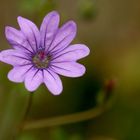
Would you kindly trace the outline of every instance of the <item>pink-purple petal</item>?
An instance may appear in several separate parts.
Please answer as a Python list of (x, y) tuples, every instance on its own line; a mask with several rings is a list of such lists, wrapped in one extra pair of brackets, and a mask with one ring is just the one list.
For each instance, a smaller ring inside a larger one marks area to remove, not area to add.
[(32, 70), (29, 70), (25, 77), (25, 86), (28, 91), (32, 92), (36, 90), (40, 85), (43, 81), (43, 78), (42, 71), (38, 70), (34, 68), (30, 69)]
[(31, 48), (30, 48), (28, 43), (25, 37), (22, 32), (14, 28), (7, 26), (5, 29), (5, 34), (8, 41), (10, 45), (12, 45), (13, 48), (23, 51), (23, 50), (27, 52), (31, 52), (32, 51)]
[(85, 72), (85, 67), (82, 65), (76, 62), (60, 62), (58, 63), (52, 63), (51, 66), (52, 70), (57, 73), (64, 76), (71, 77), (78, 77), (82, 76)]
[(74, 44), (76, 45), (72, 45), (68, 47), (62, 51), (58, 52), (54, 57), (54, 61), (53, 59), (54, 62), (69, 61), (75, 61), (82, 58), (87, 57), (85, 56), (89, 55), (90, 50), (89, 49), (86, 45), (82, 44)]
[(12, 27), (7, 26), (5, 29), (5, 34), (7, 39), (11, 45), (15, 44), (13, 45), (18, 44), (23, 44), (25, 41), (26, 40), (24, 36), (21, 31), (18, 30)]
[(0, 61), (4, 62), (8, 64), (10, 64), (14, 66), (19, 65), (24, 65), (30, 63), (30, 60), (29, 62), (28, 57), (27, 59), (25, 55), (20, 53), (20, 52), (13, 49), (8, 49), (10, 50), (5, 50), (0, 52)]
[(56, 11), (52, 11), (54, 12), (51, 12), (44, 17), (46, 18), (44, 18), (40, 28), (41, 40), (41, 46), (46, 48), (46, 50), (47, 50), (51, 43), (53, 39), (55, 34), (56, 34), (57, 29), (58, 31), (59, 22), (60, 18), (59, 20), (59, 15)]
[(70, 21), (68, 22), (61, 27), (58, 31), (54, 40), (53, 41), (52, 45), (50, 46), (49, 51), (53, 52), (64, 48), (68, 46), (72, 41), (74, 38), (75, 37), (77, 28), (75, 23), (74, 21)]
[(23, 82), (26, 74), (27, 74), (27, 72), (31, 67), (31, 65), (27, 65), (23, 66), (22, 67), (20, 66), (14, 67), (8, 74), (8, 79), (11, 81), (19, 83), (17, 82)]
[(48, 70), (49, 71), (45, 70), (44, 71), (44, 82), (50, 92), (54, 95), (59, 95), (62, 91), (63, 89), (61, 80), (57, 74), (52, 71)]
[(36, 51), (40, 45), (40, 33), (37, 27), (34, 23), (29, 20), (19, 16), (18, 18), (18, 22), (21, 29), (21, 30), (25, 36), (29, 45), (32, 49), (34, 51)]

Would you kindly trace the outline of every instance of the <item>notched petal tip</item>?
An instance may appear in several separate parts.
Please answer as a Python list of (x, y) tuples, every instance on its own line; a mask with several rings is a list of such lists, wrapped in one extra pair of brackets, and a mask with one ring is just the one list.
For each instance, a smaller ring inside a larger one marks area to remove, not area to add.
[(23, 82), (27, 71), (28, 71), (29, 68), (30, 70), (31, 65), (26, 65), (24, 66), (20, 67), (22, 66), (17, 66), (13, 67), (13, 69), (9, 71), (8, 75), (8, 79), (11, 81), (18, 83), (19, 83)]
[(90, 50), (86, 45), (82, 44), (80, 45), (82, 46), (84, 53), (85, 51), (85, 53), (84, 57), (88, 56), (90, 54)]
[(6, 38), (9, 38), (9, 34), (12, 32), (10, 31), (14, 29), (15, 28), (8, 26), (6, 26), (5, 29), (5, 34)]
[(33, 22), (28, 19), (21, 16), (19, 16), (18, 15), (17, 20), (20, 26), (21, 22), (22, 23), (28, 22), (26, 23), (31, 22), (31, 23)]
[[(72, 36), (73, 34), (73, 39), (76, 35), (77, 31), (77, 24), (72, 20), (71, 20), (67, 22), (62, 26), (62, 29), (68, 31)], [(61, 31), (61, 28), (60, 29)]]
[(59, 13), (58, 12), (54, 10), (54, 11), (49, 12), (47, 15), (49, 15), (56, 16), (54, 15), (59, 16)]
[(84, 75), (86, 71), (86, 70), (85, 66), (81, 65), (80, 72), (79, 76), (77, 77), (80, 77)]
[(27, 85), (24, 85), (26, 89), (30, 92), (34, 92), (36, 89), (29, 88)]
[(20, 39), (21, 37), (22, 39), (22, 36), (19, 30), (16, 29), (12, 27), (8, 26), (6, 26), (5, 29), (5, 34), (6, 38), (9, 42), (10, 43), (14, 41), (14, 42), (18, 42)]
[(57, 74), (52, 71), (47, 72), (49, 71), (44, 71), (44, 83), (50, 92), (54, 95), (60, 95), (62, 93), (63, 89), (62, 82), (60, 78)]
[(18, 24), (21, 25), (19, 24), (26, 22), (24, 21), (28, 21), (29, 20), (21, 16), (18, 16), (17, 19)]
[(52, 95), (57, 96), (61, 94), (62, 92), (63, 91), (58, 92), (54, 92), (50, 91)]
[(3, 51), (0, 51), (0, 61), (2, 61), (2, 56), (3, 58), (2, 53)]
[(5, 62), (5, 58), (7, 57), (7, 50), (2, 50), (0, 53), (0, 60), (1, 62)]
[(7, 33), (11, 27), (10, 26), (6, 26), (5, 29), (5, 33)]
[(72, 20), (71, 20), (67, 22), (59, 29), (62, 30), (66, 30), (71, 32), (75, 32), (75, 34), (77, 30), (77, 26), (76, 23)]
[(46, 15), (44, 18), (44, 20), (48, 20), (48, 18), (57, 17), (59, 21), (60, 19), (60, 17), (58, 12), (57, 11), (53, 11), (47, 14)]
[(17, 19), (18, 21), (24, 19), (22, 16), (18, 16)]
[(10, 71), (9, 72), (7, 76), (7, 78), (11, 81), (16, 83), (20, 83), (24, 81), (21, 79), (16, 78), (15, 73), (13, 73), (13, 69)]
[(71, 20), (66, 23), (67, 25), (68, 26), (72, 26), (70, 27), (76, 30), (77, 28), (77, 24), (72, 20)]

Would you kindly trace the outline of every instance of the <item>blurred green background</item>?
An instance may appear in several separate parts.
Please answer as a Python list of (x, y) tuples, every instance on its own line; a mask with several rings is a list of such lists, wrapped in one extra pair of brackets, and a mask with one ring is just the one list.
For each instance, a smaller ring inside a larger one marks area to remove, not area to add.
[[(6, 25), (19, 28), (16, 19), (20, 15), (34, 21), (39, 26), (41, 23), (44, 16), (50, 11), (55, 9), (60, 13), (61, 19), (61, 25), (65, 22), (72, 19), (78, 24), (78, 31), (77, 36), (73, 43), (84, 43), (90, 48), (91, 52), (88, 57), (79, 61), (87, 67), (86, 74), (82, 77), (73, 79), (71, 78), (61, 77), (63, 82), (64, 90), (60, 96), (54, 96), (48, 92), (47, 88), (43, 85), (35, 92), (32, 105), (28, 117), (28, 121), (54, 117), (88, 110), (92, 108), (96, 108), (98, 104), (102, 104), (103, 100), (98, 101), (100, 96), (107, 96), (105, 92), (105, 80), (115, 79), (116, 83), (115, 87), (111, 93), (112, 94), (108, 101), (113, 97), (113, 102), (108, 110), (95, 118), (86, 121), (70, 124), (31, 130), (24, 130), (19, 134), (17, 136), (16, 140), (140, 140), (140, 61), (140, 0), (58, 0), (0, 0), (0, 42), (1, 50), (10, 48), (4, 36), (4, 29)], [(29, 96), (29, 93), (24, 88), (24, 84), (17, 84), (10, 82), (7, 78), (7, 73), (12, 67), (6, 64), (0, 63), (0, 140), (13, 140), (13, 136), (16, 132), (23, 118), (26, 108)]]

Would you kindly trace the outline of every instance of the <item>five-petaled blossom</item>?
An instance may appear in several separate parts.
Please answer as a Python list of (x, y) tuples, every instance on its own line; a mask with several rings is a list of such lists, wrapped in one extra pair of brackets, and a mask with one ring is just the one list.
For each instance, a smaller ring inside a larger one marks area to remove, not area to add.
[(29, 20), (22, 17), (18, 17), (18, 23), (20, 27), (20, 30), (7, 26), (5, 30), (5, 34), (8, 41), (13, 48), (6, 50), (0, 52), (0, 61), (13, 65), (13, 69), (8, 73), (8, 77), (10, 81), (17, 82), (25, 82), (25, 86), (28, 91), (34, 91), (38, 88), (41, 83), (45, 84), (51, 93), (57, 95), (61, 93), (63, 88), (62, 83), (58, 75), (61, 75), (71, 77), (77, 77), (82, 76), (85, 72), (85, 67), (75, 61), (88, 55), (89, 54), (89, 50), (85, 45), (81, 44), (70, 45), (76, 34), (76, 25), (74, 21), (70, 21), (65, 24), (59, 28), (59, 15), (55, 10), (46, 15), (43, 21), (39, 30), (35, 24)]

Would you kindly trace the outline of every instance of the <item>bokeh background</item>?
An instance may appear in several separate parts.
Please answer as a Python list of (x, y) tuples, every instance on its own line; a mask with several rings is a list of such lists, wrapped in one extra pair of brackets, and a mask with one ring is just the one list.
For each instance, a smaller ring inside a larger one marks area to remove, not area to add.
[[(87, 67), (86, 74), (82, 77), (73, 79), (71, 78), (61, 77), (63, 82), (64, 90), (60, 96), (53, 96), (43, 85), (34, 93), (32, 105), (28, 117), (28, 121), (55, 117), (73, 113), (80, 112), (96, 108), (101, 104), (105, 104), (109, 100), (113, 100), (109, 108), (104, 112), (89, 120), (70, 124), (46, 127), (38, 129), (28, 130), (24, 130), (17, 135), (15, 139), (20, 140), (140, 140), (140, 58), (140, 0), (58, 0), (0, 0), (0, 50), (11, 48), (5, 38), (4, 33), (5, 26), (8, 25), (19, 28), (16, 19), (19, 15), (27, 18), (35, 22), (39, 26), (41, 23), (43, 18), (49, 11), (56, 10), (61, 14), (61, 25), (65, 22), (72, 19), (78, 24), (78, 31), (77, 36), (73, 43), (84, 43), (90, 48), (91, 52), (88, 57), (79, 61)], [(22, 121), (27, 105), (29, 97), (29, 93), (25, 89), (23, 84), (17, 84), (10, 82), (7, 78), (7, 73), (12, 67), (6, 64), (0, 63), (0, 140), (13, 140), (13, 137)], [(112, 89), (110, 95), (106, 94), (106, 80), (110, 85), (109, 90)]]

